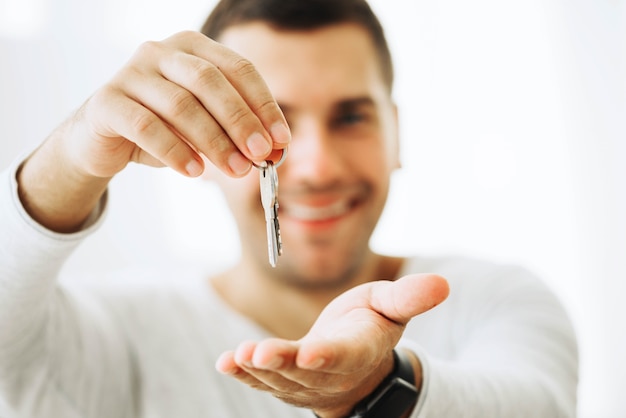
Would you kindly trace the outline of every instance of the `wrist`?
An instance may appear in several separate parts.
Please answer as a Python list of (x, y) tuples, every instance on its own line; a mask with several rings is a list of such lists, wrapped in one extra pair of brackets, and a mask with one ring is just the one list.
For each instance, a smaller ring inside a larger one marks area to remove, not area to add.
[(322, 415), (314, 414), (319, 418), (341, 417), (358, 418), (405, 418), (410, 416), (417, 402), (422, 382), (422, 371), (421, 364), (415, 354), (407, 350), (397, 349), (393, 351), (393, 368), (374, 389), (350, 410), (339, 414)]
[[(419, 394), (419, 390), (416, 385), (416, 367), (419, 363), (414, 355), (404, 350), (394, 350), (394, 369), (370, 395), (357, 404), (350, 418), (401, 418), (408, 417), (411, 413), (417, 402)], [(420, 376), (418, 376), (421, 382), (421, 370), (418, 370)]]
[(80, 229), (82, 225), (97, 205), (106, 189), (109, 179), (99, 178), (87, 175), (72, 165), (59, 150), (58, 138), (54, 138), (60, 132), (56, 132), (26, 159), (17, 170), (16, 175), (19, 198), (25, 210), (36, 222), (53, 231), (64, 233), (74, 232)]
[(395, 357), (391, 351), (367, 378), (357, 387), (343, 393), (341, 397), (341, 402), (336, 402), (332, 408), (315, 409), (314, 413), (317, 418), (343, 418), (352, 416), (352, 413), (356, 404), (364, 399), (372, 393), (392, 372), (395, 366)]

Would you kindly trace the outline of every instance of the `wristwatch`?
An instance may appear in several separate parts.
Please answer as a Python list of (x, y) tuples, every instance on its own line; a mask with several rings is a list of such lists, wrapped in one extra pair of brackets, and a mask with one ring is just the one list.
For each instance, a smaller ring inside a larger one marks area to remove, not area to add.
[(415, 385), (415, 380), (413, 367), (407, 355), (401, 351), (397, 350), (393, 350), (394, 362), (394, 369), (370, 395), (357, 404), (349, 418), (401, 418), (413, 408), (417, 401), (419, 393)]

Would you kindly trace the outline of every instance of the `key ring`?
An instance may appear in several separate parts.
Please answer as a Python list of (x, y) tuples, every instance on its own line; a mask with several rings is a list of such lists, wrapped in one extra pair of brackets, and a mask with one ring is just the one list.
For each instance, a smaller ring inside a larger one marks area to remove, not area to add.
[[(282, 150), (282, 154), (278, 162), (274, 164), (274, 167), (277, 168), (282, 164), (286, 157), (287, 153), (287, 148), (283, 148)], [(265, 169), (268, 165), (269, 159), (258, 164), (253, 161), (252, 160), (252, 165), (256, 168), (260, 170), (261, 170)]]

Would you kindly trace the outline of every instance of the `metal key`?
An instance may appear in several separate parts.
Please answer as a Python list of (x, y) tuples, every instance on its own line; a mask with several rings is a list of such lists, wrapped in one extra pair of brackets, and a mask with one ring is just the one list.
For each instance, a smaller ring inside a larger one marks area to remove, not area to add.
[(276, 238), (277, 246), (277, 250), (278, 256), (282, 256), (282, 243), (279, 224), (278, 215), (279, 204), (278, 203), (278, 184), (277, 165), (273, 164), (270, 164), (271, 168), (271, 174), (274, 186), (273, 185), (274, 195), (274, 219), (275, 227), (274, 227)]
[(267, 161), (265, 165), (259, 169), (261, 170), (259, 177), (260, 181), (261, 199), (265, 214), (267, 235), (269, 262), (272, 267), (276, 266), (278, 256), (282, 254), (282, 245), (278, 220), (278, 203), (277, 199), (278, 183), (278, 179), (275, 166), (272, 161)]

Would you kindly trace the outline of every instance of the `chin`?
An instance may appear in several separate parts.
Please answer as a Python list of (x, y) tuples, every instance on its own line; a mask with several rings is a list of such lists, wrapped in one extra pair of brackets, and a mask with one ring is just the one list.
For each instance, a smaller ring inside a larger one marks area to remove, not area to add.
[(344, 288), (353, 281), (362, 263), (358, 262), (353, 255), (342, 257), (335, 252), (327, 256), (310, 257), (306, 260), (301, 257), (282, 260), (279, 258), (275, 276), (279, 277), (282, 281), (296, 287), (311, 290), (327, 290), (340, 289)]
[(280, 276), (283, 282), (290, 287), (300, 290), (313, 292), (318, 291), (322, 292), (343, 290), (350, 284), (350, 278), (343, 276), (314, 276), (308, 275), (306, 276)]

